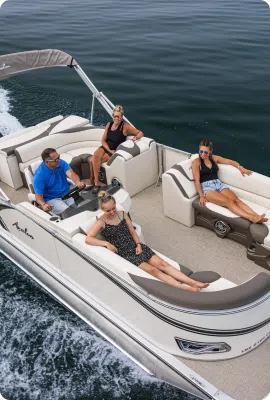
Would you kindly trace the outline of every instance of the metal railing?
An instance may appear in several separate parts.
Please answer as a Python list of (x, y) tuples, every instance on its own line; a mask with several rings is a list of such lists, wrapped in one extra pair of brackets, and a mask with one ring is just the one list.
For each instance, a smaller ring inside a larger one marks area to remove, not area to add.
[[(179, 158), (179, 160), (186, 159), (190, 158), (191, 154), (187, 152), (170, 147), (163, 144), (157, 143), (157, 153), (159, 169), (156, 185), (157, 187), (161, 179), (161, 175), (175, 163), (176, 158)], [(92, 93), (92, 100), (90, 120), (91, 125), (93, 125), (94, 114), (95, 106), (95, 100), (97, 99), (107, 113), (111, 116), (115, 105), (109, 100), (105, 94), (99, 91), (93, 83), (88, 77), (83, 70), (79, 65), (76, 65), (73, 67), (78, 74)], [(134, 127), (134, 126), (124, 115), (123, 119), (127, 122)], [(173, 154), (168, 154), (171, 152)]]
[[(111, 117), (113, 110), (115, 106), (102, 92), (98, 91), (98, 90), (93, 83), (88, 77), (79, 65), (76, 65), (73, 67), (84, 82), (86, 85), (91, 91), (93, 95), (92, 96), (92, 103), (91, 108), (90, 123), (93, 124), (94, 112), (95, 102), (96, 98), (99, 102), (108, 113)], [(134, 126), (125, 116), (122, 118), (132, 126), (134, 127)]]

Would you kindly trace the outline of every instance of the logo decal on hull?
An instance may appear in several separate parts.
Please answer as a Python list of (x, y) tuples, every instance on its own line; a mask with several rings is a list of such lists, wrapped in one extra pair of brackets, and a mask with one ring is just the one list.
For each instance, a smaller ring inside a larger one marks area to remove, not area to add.
[(5, 230), (9, 231), (9, 228), (8, 230), (7, 226), (1, 216), (0, 219), (0, 224)]
[(24, 228), (24, 229), (20, 227), (19, 226), (18, 222), (14, 222), (16, 223), (11, 224), (17, 228), (17, 230), (25, 234), (32, 239), (34, 239), (34, 237), (30, 234), (28, 233), (27, 228)]

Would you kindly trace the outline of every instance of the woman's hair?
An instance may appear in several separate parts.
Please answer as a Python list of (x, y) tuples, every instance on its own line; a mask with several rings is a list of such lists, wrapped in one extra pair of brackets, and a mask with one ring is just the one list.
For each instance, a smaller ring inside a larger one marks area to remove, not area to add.
[(209, 140), (202, 140), (199, 145), (199, 147), (204, 146), (204, 147), (208, 147), (210, 151), (211, 154), (213, 151), (213, 145), (211, 141)]
[(101, 191), (98, 193), (99, 203), (100, 208), (102, 208), (102, 205), (107, 202), (111, 200), (116, 204), (115, 198), (111, 195), (104, 191)]
[(116, 110), (116, 112), (120, 112), (122, 115), (123, 117), (124, 113), (124, 110), (122, 106), (120, 105), (116, 105), (113, 110), (112, 112), (112, 116)]

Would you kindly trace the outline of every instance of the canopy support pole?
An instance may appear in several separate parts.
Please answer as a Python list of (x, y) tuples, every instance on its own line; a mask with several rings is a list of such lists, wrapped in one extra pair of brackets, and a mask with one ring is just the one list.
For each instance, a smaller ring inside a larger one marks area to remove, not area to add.
[(90, 122), (92, 126), (93, 124), (94, 110), (95, 97), (93, 93), (92, 98), (92, 104), (91, 111)]

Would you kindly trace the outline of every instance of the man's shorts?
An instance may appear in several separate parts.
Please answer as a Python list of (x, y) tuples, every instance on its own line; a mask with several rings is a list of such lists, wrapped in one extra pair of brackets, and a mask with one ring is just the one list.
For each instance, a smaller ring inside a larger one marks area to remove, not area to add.
[(64, 212), (67, 208), (72, 207), (70, 208), (75, 208), (77, 207), (75, 203), (73, 198), (68, 198), (70, 199), (63, 200), (60, 198), (56, 198), (48, 201), (46, 202), (52, 206), (52, 212), (58, 215)]

